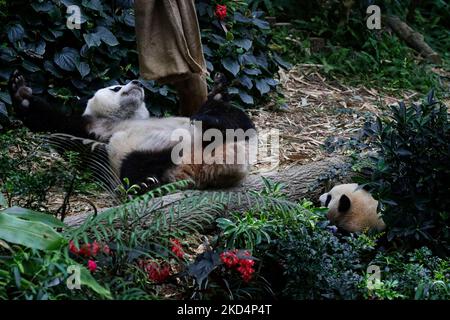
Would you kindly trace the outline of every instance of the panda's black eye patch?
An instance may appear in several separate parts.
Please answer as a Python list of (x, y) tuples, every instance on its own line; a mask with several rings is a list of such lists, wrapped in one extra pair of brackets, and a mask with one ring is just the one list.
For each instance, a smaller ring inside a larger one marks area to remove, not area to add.
[(327, 198), (325, 202), (325, 207), (328, 207), (328, 205), (330, 202), (332, 198), (331, 194), (329, 194), (328, 193)]
[(117, 87), (112, 88), (109, 90), (116, 92), (120, 91), (121, 89), (121, 87), (119, 86)]

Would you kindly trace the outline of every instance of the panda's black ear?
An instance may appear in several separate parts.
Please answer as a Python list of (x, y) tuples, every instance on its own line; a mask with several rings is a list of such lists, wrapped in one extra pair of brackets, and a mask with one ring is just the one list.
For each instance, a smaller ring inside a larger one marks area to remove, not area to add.
[(344, 212), (348, 211), (350, 209), (351, 203), (350, 199), (344, 194), (345, 195), (342, 195), (339, 201), (338, 211), (343, 213)]

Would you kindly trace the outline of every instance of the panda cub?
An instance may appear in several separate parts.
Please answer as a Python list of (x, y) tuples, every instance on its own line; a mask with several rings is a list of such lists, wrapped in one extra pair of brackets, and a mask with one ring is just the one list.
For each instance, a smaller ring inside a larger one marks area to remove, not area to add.
[[(232, 186), (242, 181), (249, 171), (248, 151), (250, 142), (256, 137), (255, 126), (245, 112), (230, 105), (223, 91), (225, 86), (221, 77), (216, 77), (216, 86), (199, 112), (190, 118), (184, 117), (151, 118), (144, 102), (144, 91), (139, 80), (134, 80), (125, 85), (118, 85), (100, 89), (86, 103), (83, 113), (62, 114), (59, 107), (55, 107), (33, 94), (31, 89), (26, 86), (23, 76), (16, 72), (10, 77), (9, 88), (16, 114), (32, 131), (57, 132), (52, 138), (61, 145), (64, 140), (70, 145), (77, 140), (83, 145), (91, 145), (102, 148), (106, 157), (97, 159), (93, 167), (99, 170), (107, 165), (118, 179), (109, 177), (109, 181), (123, 181), (127, 178), (130, 184), (145, 185), (147, 190), (160, 185), (181, 180), (191, 180), (190, 187), (200, 189)], [(196, 144), (196, 137), (203, 134), (208, 129), (214, 129), (223, 134), (229, 129), (242, 129), (247, 135), (242, 139), (226, 140), (219, 144), (210, 155), (202, 152), (208, 147), (203, 140)], [(215, 156), (221, 156), (228, 161), (227, 154), (242, 154), (246, 155), (245, 161), (238, 162), (235, 157), (231, 161), (215, 162)], [(173, 150), (187, 137), (188, 148), (177, 149), (179, 158), (177, 162), (173, 162)], [(174, 139), (174, 131), (184, 133), (183, 139)], [(201, 128), (197, 125), (201, 121)]]
[(349, 232), (360, 232), (372, 230), (383, 231), (386, 227), (381, 215), (377, 213), (378, 203), (368, 191), (358, 188), (358, 184), (342, 184), (334, 187), (328, 192), (320, 196), (321, 205), (328, 208), (327, 217), (332, 224)]

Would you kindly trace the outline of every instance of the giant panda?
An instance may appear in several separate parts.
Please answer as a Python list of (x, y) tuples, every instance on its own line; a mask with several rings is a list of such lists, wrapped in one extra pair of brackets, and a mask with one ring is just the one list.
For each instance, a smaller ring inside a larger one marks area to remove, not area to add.
[(343, 184), (334, 186), (329, 192), (322, 194), (319, 198), (321, 205), (328, 208), (327, 217), (331, 223), (344, 230), (350, 232), (361, 232), (373, 230), (382, 231), (387, 228), (381, 216), (377, 211), (379, 202), (375, 200), (370, 193), (363, 189), (357, 184), (352, 184)]
[[(165, 184), (181, 180), (191, 181), (189, 187), (198, 189), (231, 187), (242, 181), (249, 171), (249, 159), (246, 153), (244, 161), (238, 162), (236, 156), (231, 163), (214, 162), (216, 156), (225, 158), (230, 154), (249, 151), (249, 144), (254, 143), (256, 134), (254, 125), (245, 112), (231, 105), (225, 94), (223, 77), (216, 77), (216, 86), (198, 112), (191, 117), (173, 117), (161, 118), (151, 117), (144, 102), (144, 90), (139, 80), (134, 80), (125, 85), (117, 85), (101, 89), (88, 99), (82, 114), (62, 114), (59, 108), (33, 94), (31, 88), (27, 87), (23, 76), (14, 71), (9, 82), (9, 88), (14, 107), (19, 118), (32, 130), (55, 132), (52, 136), (60, 147), (65, 140), (69, 146), (75, 141), (79, 141), (81, 145), (91, 145), (92, 149), (99, 148), (104, 154), (104, 158), (98, 157), (92, 163), (95, 170), (105, 173), (105, 165), (112, 169), (114, 178), (105, 179), (115, 183), (127, 179), (130, 185), (144, 185), (146, 190)], [(221, 133), (226, 133), (229, 129), (245, 131), (244, 139), (237, 138), (220, 144), (212, 153), (202, 153), (209, 145), (202, 140), (197, 144), (195, 138), (205, 133), (207, 129), (215, 129)], [(187, 149), (180, 148), (178, 162), (173, 162), (173, 149), (180, 146), (180, 140), (174, 139), (173, 135), (175, 130), (185, 132), (192, 141)], [(197, 151), (201, 156), (200, 160), (194, 157)]]

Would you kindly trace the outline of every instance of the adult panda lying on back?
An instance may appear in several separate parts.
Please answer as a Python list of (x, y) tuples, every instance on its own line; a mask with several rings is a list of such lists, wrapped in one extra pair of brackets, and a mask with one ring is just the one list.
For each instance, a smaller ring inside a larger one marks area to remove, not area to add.
[[(125, 85), (118, 85), (98, 90), (88, 101), (82, 114), (63, 114), (55, 107), (32, 93), (32, 89), (26, 86), (24, 78), (17, 72), (13, 72), (9, 82), (9, 88), (16, 114), (30, 130), (62, 133), (90, 139), (100, 142), (107, 155), (103, 162), (108, 162), (113, 171), (121, 181), (128, 178), (130, 184), (144, 184), (149, 188), (159, 185), (182, 180), (192, 180), (190, 187), (199, 189), (219, 187), (227, 187), (237, 184), (244, 179), (249, 169), (249, 162), (213, 163), (212, 159), (203, 158), (200, 162), (193, 162), (193, 155), (205, 147), (204, 143), (199, 145), (191, 144), (192, 152), (181, 152), (182, 163), (176, 164), (172, 161), (172, 150), (180, 142), (172, 139), (173, 130), (183, 129), (191, 135), (198, 129), (192, 124), (194, 120), (202, 122), (202, 133), (208, 129), (217, 129), (223, 133), (228, 129), (241, 129), (255, 136), (254, 125), (246, 113), (230, 105), (222, 91), (223, 87), (222, 79), (218, 76), (216, 85), (205, 104), (200, 108), (199, 112), (190, 118), (184, 117), (151, 118), (144, 102), (144, 91), (139, 81), (134, 80)], [(226, 142), (217, 149), (225, 154), (232, 152), (245, 152), (248, 148), (248, 138), (230, 142)], [(53, 136), (59, 139), (73, 140), (73, 137), (59, 134)], [(78, 140), (86, 144), (86, 140)]]

